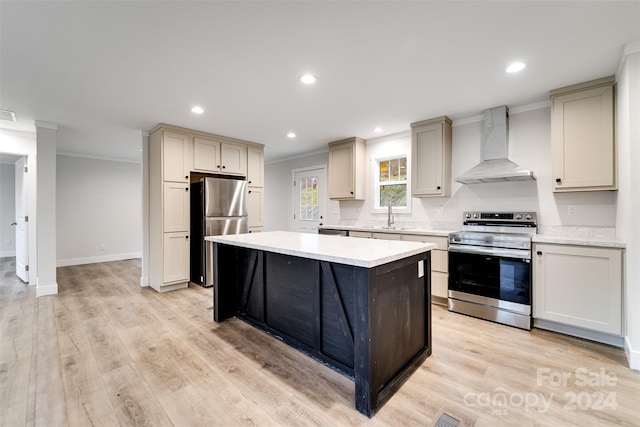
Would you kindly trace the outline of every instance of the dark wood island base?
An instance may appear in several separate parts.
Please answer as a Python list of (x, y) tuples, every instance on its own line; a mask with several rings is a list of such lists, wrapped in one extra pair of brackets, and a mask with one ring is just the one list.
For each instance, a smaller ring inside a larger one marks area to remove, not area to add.
[(355, 405), (357, 410), (371, 418), (431, 353), (430, 252), (424, 252), (369, 268), (225, 244), (217, 242), (214, 246), (215, 265), (214, 320), (220, 322), (235, 316), (279, 338), (289, 345), (332, 367), (355, 381)]

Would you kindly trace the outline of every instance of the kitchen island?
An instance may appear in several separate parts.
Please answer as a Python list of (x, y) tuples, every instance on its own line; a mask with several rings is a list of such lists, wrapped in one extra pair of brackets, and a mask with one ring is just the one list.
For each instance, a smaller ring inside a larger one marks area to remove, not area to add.
[(359, 239), (278, 231), (248, 234), (205, 237), (214, 243), (214, 321), (219, 322), (235, 316), (280, 339), (289, 345), (355, 380), (355, 405), (357, 410), (371, 418), (431, 353), (430, 251), (436, 245), (425, 243)]

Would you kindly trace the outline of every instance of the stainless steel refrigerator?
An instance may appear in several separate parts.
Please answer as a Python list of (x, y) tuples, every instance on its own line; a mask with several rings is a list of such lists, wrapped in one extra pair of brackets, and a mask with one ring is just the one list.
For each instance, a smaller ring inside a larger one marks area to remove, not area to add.
[(204, 240), (204, 236), (248, 233), (247, 203), (248, 189), (246, 180), (206, 177), (197, 182), (191, 184), (191, 273), (190, 271), (191, 281), (205, 287), (213, 286), (213, 258), (212, 254), (213, 244)]

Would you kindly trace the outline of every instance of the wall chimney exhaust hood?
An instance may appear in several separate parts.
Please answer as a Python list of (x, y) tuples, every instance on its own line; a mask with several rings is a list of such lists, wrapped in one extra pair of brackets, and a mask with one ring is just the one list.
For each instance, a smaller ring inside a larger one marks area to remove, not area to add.
[(533, 172), (525, 169), (508, 159), (508, 106), (501, 106), (485, 110), (484, 115), (484, 139), (482, 149), (483, 157), (483, 161), (459, 177), (455, 178), (455, 181), (465, 184), (471, 184), (493, 182), (536, 180), (536, 176)]

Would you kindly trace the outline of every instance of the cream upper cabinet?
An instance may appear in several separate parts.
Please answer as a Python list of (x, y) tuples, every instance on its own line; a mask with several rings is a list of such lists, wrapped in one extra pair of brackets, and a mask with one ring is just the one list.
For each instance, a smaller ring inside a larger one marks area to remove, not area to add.
[(582, 191), (613, 190), (617, 189), (616, 168), (616, 148), (614, 130), (614, 90), (615, 86), (614, 77), (610, 77), (551, 91), (552, 117), (551, 123), (552, 135), (552, 176), (555, 192)]
[(252, 187), (264, 187), (264, 156), (262, 148), (254, 147), (248, 147), (247, 160), (247, 177), (248, 185)]
[(247, 145), (225, 142), (213, 139), (196, 136), (194, 139), (194, 170), (198, 171), (247, 176)]
[(444, 116), (411, 124), (412, 134), (412, 161), (411, 165), (412, 197), (441, 197), (450, 195), (451, 179), (452, 128), (452, 122), (448, 117)]
[(618, 249), (547, 244), (534, 244), (533, 267), (533, 314), (535, 318), (620, 336), (622, 331), (622, 250)]
[(221, 173), (247, 176), (247, 146), (238, 144), (223, 142), (221, 145)]
[(198, 171), (213, 172), (219, 172), (221, 163), (221, 150), (220, 152), (221, 143), (216, 140), (200, 137), (194, 137), (194, 170)]
[(365, 197), (365, 168), (366, 164), (365, 157), (365, 140), (354, 137), (347, 139), (334, 142), (329, 144), (328, 178), (329, 195), (330, 199), (347, 200), (363, 200)]
[(162, 135), (162, 148), (161, 152), (163, 169), (162, 167), (163, 181), (185, 182), (189, 182), (191, 143), (189, 135), (165, 131)]

